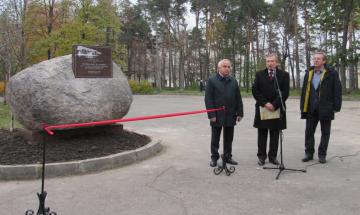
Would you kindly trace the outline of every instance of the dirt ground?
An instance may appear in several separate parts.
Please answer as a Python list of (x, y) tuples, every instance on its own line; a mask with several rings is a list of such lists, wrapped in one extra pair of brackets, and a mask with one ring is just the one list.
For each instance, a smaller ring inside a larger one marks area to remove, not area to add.
[[(143, 146), (150, 142), (150, 138), (149, 137), (125, 130), (121, 130), (116, 132), (111, 131), (91, 129), (73, 133), (65, 131), (57, 131), (54, 137), (39, 138), (39, 141), (29, 142), (27, 138), (24, 138), (23, 132), (17, 128), (12, 132), (4, 129), (0, 129), (0, 165), (31, 164), (42, 163), (42, 143), (41, 138), (46, 145), (46, 162), (48, 163), (70, 161), (99, 157), (113, 154), (135, 149)], [(67, 133), (71, 133), (71, 135), (66, 135)]]

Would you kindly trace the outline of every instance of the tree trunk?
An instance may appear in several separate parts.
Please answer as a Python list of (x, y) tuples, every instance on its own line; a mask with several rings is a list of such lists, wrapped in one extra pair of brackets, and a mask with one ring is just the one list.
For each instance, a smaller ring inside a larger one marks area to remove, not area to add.
[(290, 53), (289, 43), (287, 41), (287, 52), (288, 54), (290, 67), (291, 71), (292, 81), (293, 88), (294, 90), (296, 86), (295, 85), (295, 80), (294, 71), (294, 67)]
[(254, 77), (255, 73), (251, 71), (255, 70), (256, 72), (257, 64), (256, 55), (255, 51), (254, 44), (255, 43), (251, 42), (252, 52), (251, 51), (252, 55), (252, 58), (253, 66), (250, 70), (250, 88), (251, 86), (251, 82), (252, 84), (255, 78)]
[[(180, 75), (179, 77), (180, 71), (180, 66), (181, 60), (180, 53), (182, 48), (181, 45), (180, 30), (179, 25), (180, 21), (179, 20), (175, 21), (177, 22), (176, 28), (174, 30), (174, 37), (177, 38), (173, 41), (174, 53), (174, 64), (173, 75), (173, 79), (174, 87), (180, 87)], [(177, 76), (178, 74), (179, 82), (179, 86), (177, 83)], [(179, 52), (179, 56), (178, 58), (178, 54)]]
[(307, 1), (303, 4), (305, 4), (304, 13), (304, 21), (305, 39), (305, 44), (306, 62), (306, 67), (309, 68), (310, 68), (311, 63), (310, 60), (310, 48), (311, 50), (310, 43), (309, 26), (309, 13), (307, 9)]
[(245, 86), (240, 84), (245, 82), (241, 81), (244, 80), (244, 78), (243, 80), (241, 76), (242, 72), (242, 68), (241, 70), (242, 64), (242, 58), (240, 55), (239, 60), (239, 65), (238, 63), (239, 67), (239, 76), (238, 74), (239, 80), (239, 87), (242, 87)]
[(168, 54), (169, 52), (168, 61), (168, 75), (169, 73), (168, 77), (169, 75), (168, 80), (168, 87), (171, 88), (172, 86), (172, 75), (173, 63), (172, 54), (172, 50), (169, 46)]
[(283, 38), (282, 51), (282, 55), (280, 65), (281, 63), (281, 69), (285, 70), (285, 65), (288, 53), (287, 55), (287, 41), (286, 34)]
[(26, 16), (27, 12), (28, 0), (24, 0), (23, 3), (23, 7), (21, 25), (21, 39), (20, 52), (20, 56), (19, 63), (20, 69), (24, 69), (27, 63), (26, 56), (26, 37), (25, 30)]
[(351, 14), (353, 9), (353, 0), (344, 0), (342, 1), (343, 5), (344, 10), (345, 8), (346, 13), (344, 14), (343, 27), (343, 32), (341, 50), (341, 61), (340, 72), (342, 87), (342, 92), (345, 93), (346, 91), (346, 78), (347, 54), (347, 50), (348, 32), (350, 17)]
[(260, 53), (259, 42), (259, 37), (258, 26), (259, 28), (258, 23), (258, 19), (256, 16), (255, 24), (256, 42), (256, 66), (255, 70), (257, 70), (259, 66), (260, 59), (260, 55), (259, 51)]
[(173, 68), (172, 69), (173, 87), (176, 88), (177, 88), (177, 79), (176, 72), (177, 74), (176, 70), (178, 62), (177, 61), (177, 51), (175, 46), (174, 48), (174, 54), (172, 58), (173, 62), (172, 63)]
[[(49, 1), (49, 7), (48, 17), (47, 30), (48, 28), (47, 36), (50, 37), (52, 31), (54, 19), (54, 12), (55, 0), (51, 0), (51, 4)], [(48, 59), (51, 59), (52, 58), (51, 45), (48, 49), (47, 53)]]
[(146, 38), (143, 45), (143, 54), (144, 66), (144, 70), (143, 72), (145, 80), (148, 80), (148, 73), (147, 69), (148, 71), (147, 64), (147, 43)]
[(190, 77), (190, 74), (192, 74), (191, 70), (192, 70), (191, 66), (190, 65), (190, 56), (192, 56), (192, 50), (189, 49), (189, 42), (187, 38), (186, 41), (186, 55), (185, 59), (186, 63), (185, 62), (186, 68), (184, 68), (184, 74), (185, 88), (187, 88), (191, 86), (193, 81), (194, 81), (194, 77)]
[(265, 28), (263, 29), (264, 31), (263, 37), (262, 50), (265, 50), (266, 38), (266, 32), (265, 34), (266, 30), (266, 24), (264, 23), (263, 27)]
[(162, 48), (162, 62), (161, 77), (161, 84), (162, 88), (166, 87), (166, 74), (165, 76), (166, 72), (166, 57), (165, 46), (163, 43)]
[(246, 92), (249, 92), (247, 83), (246, 79), (247, 81), (247, 70), (246, 72), (247, 64), (247, 50), (245, 50), (244, 60), (244, 64), (243, 77), (243, 86), (246, 90)]
[(298, 18), (297, 14), (298, 6), (298, 2), (299, 1), (295, 0), (295, 4), (294, 19), (294, 32), (295, 36), (294, 40), (295, 46), (294, 54), (294, 58), (296, 65), (296, 89), (300, 89), (300, 68), (299, 51), (299, 47), (298, 49), (299, 43), (298, 26)]
[[(355, 73), (354, 72), (355, 79), (354, 77), (355, 81), (355, 89), (359, 89), (358, 82), (358, 69), (359, 59), (357, 58), (354, 63), (354, 65), (355, 69), (354, 67)], [(353, 38), (353, 42), (357, 41), (356, 40), (356, 36), (355, 38), (356, 33), (354, 28)], [(353, 53), (355, 56), (356, 51), (354, 48)]]
[(127, 65), (128, 63), (128, 69), (127, 73), (129, 77), (127, 77), (131, 79), (132, 73), (132, 67), (133, 51), (133, 41), (131, 41), (129, 45), (127, 47), (128, 56), (128, 60)]
[[(10, 114), (11, 112), (11, 119), (9, 127), (10, 127), (10, 132), (13, 132), (14, 128), (14, 116), (11, 110)], [(12, 66), (10, 62), (9, 63), (8, 72), (8, 76), (6, 81), (5, 84), (5, 88), (6, 86), (6, 85), (11, 77)], [(4, 104), (6, 104), (6, 100), (4, 96)]]
[(157, 34), (156, 36), (155, 43), (154, 60), (155, 64), (154, 68), (156, 76), (155, 78), (156, 86), (159, 89), (163, 88), (162, 87), (162, 73), (160, 69), (159, 49), (158, 47)]
[(336, 21), (335, 26), (335, 54), (336, 58), (335, 60), (336, 66), (336, 70), (339, 71), (339, 51), (340, 53), (339, 48), (339, 44), (338, 46), (339, 38), (339, 32), (340, 30), (339, 23), (340, 22)]
[(180, 48), (179, 59), (179, 86), (182, 90), (183, 89), (185, 88), (184, 77), (185, 79), (184, 72), (184, 54), (183, 47)]
[[(11, 74), (12, 66), (11, 61), (8, 62), (9, 65), (7, 69), (7, 73), (5, 73), (5, 77), (4, 90), (4, 104), (7, 104), (6, 98), (5, 94), (6, 96), (6, 87), (8, 83), (10, 78), (11, 78)], [(7, 64), (5, 61), (4, 66), (5, 64), (5, 70), (6, 68), (6, 64)]]
[[(251, 39), (250, 42), (251, 51), (253, 67), (250, 70), (249, 68), (250, 72), (249, 70), (250, 76), (250, 82), (252, 83), (254, 79), (253, 77), (254, 73), (251, 71), (255, 69), (256, 71), (258, 61), (257, 61), (256, 57), (257, 57), (255, 52), (256, 52), (254, 45), (254, 43), (252, 39), (251, 38), (253, 38), (253, 34), (252, 30), (254, 29), (251, 29), (250, 34), (250, 39)], [(251, 85), (250, 83), (249, 85)]]
[(349, 57), (350, 62), (349, 69), (349, 91), (351, 92), (355, 90), (355, 59), (354, 52), (356, 52), (352, 49), (357, 46), (354, 46), (353, 42), (354, 26), (353, 20), (354, 18), (354, 14), (352, 13), (350, 18), (349, 29), (349, 52), (350, 50)]
[(203, 77), (202, 64), (201, 54), (200, 41), (201, 38), (199, 26), (200, 12), (200, 0), (196, 0), (195, 18), (195, 30), (196, 28), (195, 41), (196, 48), (198, 55), (198, 59), (197, 61), (199, 65), (198, 68), (199, 68), (199, 72), (200, 80), (202, 80), (205, 78)]
[(206, 55), (204, 61), (204, 67), (206, 75), (206, 79), (210, 78), (209, 77), (209, 71), (210, 67), (209, 62), (210, 61), (209, 57), (209, 53), (210, 35), (210, 21), (209, 19), (210, 7), (209, 5), (205, 6), (207, 7), (205, 14), (205, 24), (206, 28), (205, 37), (205, 49)]
[(235, 32), (235, 28), (233, 28), (232, 37), (231, 36), (232, 52), (232, 64), (233, 70), (232, 68), (233, 75), (236, 79), (236, 71), (237, 73), (236, 67), (237, 63), (236, 65), (236, 49), (235, 38), (236, 34)]
[(250, 62), (250, 39), (251, 41), (250, 34), (250, 22), (248, 19), (247, 24), (247, 30), (246, 28), (247, 35), (246, 48), (245, 65), (245, 71), (244, 69), (245, 77), (245, 83), (246, 91), (249, 92), (250, 82), (249, 78)]
[(334, 44), (333, 46), (334, 43), (332, 34), (331, 36), (330, 34), (329, 38), (331, 46), (330, 47), (330, 55), (333, 55), (334, 54), (333, 50)]

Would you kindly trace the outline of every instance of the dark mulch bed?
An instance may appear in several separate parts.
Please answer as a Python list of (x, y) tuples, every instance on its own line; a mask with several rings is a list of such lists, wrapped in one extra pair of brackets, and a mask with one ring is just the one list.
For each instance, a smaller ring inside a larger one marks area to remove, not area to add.
[[(57, 131), (60, 135), (50, 138), (45, 134), (43, 139), (46, 144), (46, 163), (70, 161), (100, 157), (138, 148), (143, 146), (150, 142), (150, 138), (146, 136), (124, 130), (118, 130), (115, 132), (108, 132), (103, 129), (99, 131), (92, 129), (88, 131), (67, 135), (63, 135), (70, 132), (64, 131)], [(29, 141), (24, 138), (21, 130), (16, 129), (12, 132), (4, 129), (0, 129), (0, 165), (29, 164), (42, 163), (42, 145), (40, 141), (30, 144)]]

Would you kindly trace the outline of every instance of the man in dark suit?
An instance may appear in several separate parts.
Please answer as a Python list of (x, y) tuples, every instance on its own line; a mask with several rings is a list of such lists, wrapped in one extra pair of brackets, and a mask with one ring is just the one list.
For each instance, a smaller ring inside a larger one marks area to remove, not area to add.
[[(279, 135), (279, 130), (286, 129), (286, 113), (284, 109), (283, 111), (278, 89), (279, 86), (284, 104), (289, 94), (289, 75), (288, 73), (277, 68), (278, 64), (278, 59), (276, 54), (270, 54), (266, 56), (266, 68), (257, 72), (252, 89), (252, 94), (256, 101), (255, 112), (254, 127), (258, 129), (258, 163), (260, 166), (264, 165), (267, 157), (269, 158), (269, 162), (276, 165), (279, 165), (277, 158)], [(262, 120), (260, 116), (260, 107), (266, 108), (269, 112), (280, 110), (280, 118)], [(270, 134), (270, 147), (268, 154), (266, 154), (267, 138), (269, 132)]]
[(230, 164), (237, 165), (237, 162), (232, 159), (232, 145), (234, 129), (237, 120), (239, 122), (243, 116), (243, 104), (237, 80), (234, 77), (230, 76), (231, 68), (231, 62), (227, 59), (223, 59), (218, 64), (218, 73), (209, 78), (206, 86), (205, 97), (205, 104), (207, 109), (225, 107), (225, 110), (210, 112), (208, 114), (212, 131), (211, 142), (211, 159), (210, 166), (215, 167), (219, 158), (219, 153), (218, 153), (220, 137), (223, 128), (223, 160)]
[(315, 65), (309, 69), (304, 78), (300, 103), (301, 115), (301, 119), (306, 119), (305, 140), (305, 156), (301, 161), (306, 162), (312, 160), (315, 151), (314, 146), (315, 143), (314, 136), (318, 122), (320, 121), (321, 129), (321, 138), (318, 150), (319, 163), (326, 163), (327, 150), (330, 136), (331, 122), (334, 118), (334, 112), (339, 112), (341, 108), (342, 100), (341, 84), (338, 73), (333, 69), (326, 65), (326, 55), (322, 52), (316, 52), (313, 59)]

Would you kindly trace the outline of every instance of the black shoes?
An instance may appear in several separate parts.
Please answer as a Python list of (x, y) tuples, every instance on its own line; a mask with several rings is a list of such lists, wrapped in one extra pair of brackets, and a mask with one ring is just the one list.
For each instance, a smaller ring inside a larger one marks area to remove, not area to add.
[[(313, 156), (308, 154), (306, 154), (304, 158), (302, 160), (303, 162), (307, 162), (311, 160), (313, 160)], [(319, 156), (319, 161), (322, 165), (323, 164), (327, 162), (326, 160), (326, 157), (322, 156)]]
[(327, 162), (325, 157), (319, 157), (319, 161), (321, 164), (325, 164)]
[(265, 164), (265, 160), (264, 159), (260, 159), (260, 157), (258, 160), (258, 164), (259, 166), (263, 166)]
[[(223, 161), (226, 163), (233, 165), (238, 165), (238, 162), (237, 162), (231, 158), (223, 158)], [(217, 159), (211, 159), (210, 164), (211, 167), (216, 167), (217, 165)]]
[(231, 158), (225, 158), (224, 160), (225, 162), (230, 164), (233, 165), (238, 165), (238, 162), (235, 161)]
[[(305, 154), (305, 156), (302, 160), (303, 162), (307, 162), (311, 160), (313, 160), (313, 155)], [(326, 157), (324, 156), (319, 156), (319, 163), (323, 164), (327, 162), (326, 159)]]
[(217, 160), (215, 159), (211, 159), (210, 164), (211, 167), (216, 167), (217, 165)]
[[(303, 157), (302, 162), (307, 162), (311, 160), (313, 160), (313, 156), (308, 154), (306, 154), (304, 158)], [(325, 160), (325, 162), (326, 162), (326, 161)]]
[(275, 165), (279, 165), (280, 164), (276, 158), (269, 158), (269, 162)]
[[(279, 165), (280, 164), (276, 158), (269, 158), (269, 162), (275, 165)], [(265, 165), (265, 159), (259, 158), (258, 161), (258, 165), (261, 166)]]

